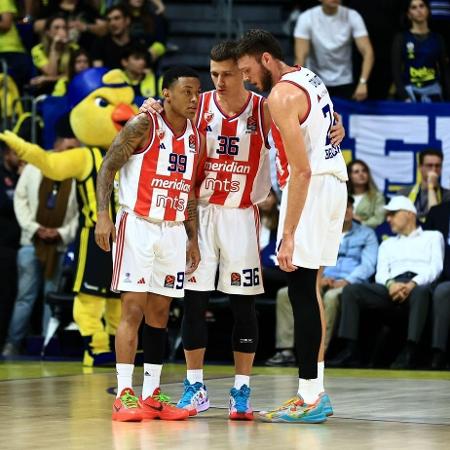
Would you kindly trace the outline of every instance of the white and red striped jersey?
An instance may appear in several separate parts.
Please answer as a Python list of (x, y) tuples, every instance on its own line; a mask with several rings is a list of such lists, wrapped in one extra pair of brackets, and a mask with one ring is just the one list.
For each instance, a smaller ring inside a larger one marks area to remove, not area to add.
[(119, 179), (119, 199), (120, 205), (132, 211), (137, 215), (159, 221), (184, 221), (188, 198), (197, 161), (200, 150), (200, 135), (190, 120), (186, 120), (185, 130), (179, 135), (175, 135), (164, 114), (147, 114), (152, 127), (148, 144), (143, 148), (135, 152), (120, 170)]
[(264, 134), (264, 117), (263, 106), (264, 98), (257, 94), (249, 92), (247, 101), (240, 112), (232, 116), (228, 116), (219, 105), (216, 91), (202, 93), (196, 123), (200, 133), (205, 133), (206, 139), (206, 157), (199, 169), (196, 186), (196, 193), (200, 202), (210, 203), (233, 208), (245, 208), (258, 203), (266, 199), (270, 189), (269, 151)]
[[(318, 76), (308, 69), (301, 67), (296, 70), (283, 75), (279, 82), (287, 82), (303, 90), (307, 96), (309, 108), (299, 125), (302, 132), (311, 169), (313, 175), (332, 174), (344, 181), (348, 179), (345, 161), (338, 145), (332, 147), (328, 134), (334, 122), (334, 108), (326, 87)], [(289, 177), (289, 168), (280, 133), (276, 125), (272, 122), (271, 133), (277, 152), (277, 171), (278, 179), (281, 189), (285, 186)]]

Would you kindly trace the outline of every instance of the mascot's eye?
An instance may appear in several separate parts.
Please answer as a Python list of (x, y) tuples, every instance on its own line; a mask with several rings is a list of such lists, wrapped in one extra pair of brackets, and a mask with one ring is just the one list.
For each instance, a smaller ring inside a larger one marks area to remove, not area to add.
[(101, 97), (97, 97), (95, 100), (95, 104), (103, 108), (109, 105), (108, 101)]

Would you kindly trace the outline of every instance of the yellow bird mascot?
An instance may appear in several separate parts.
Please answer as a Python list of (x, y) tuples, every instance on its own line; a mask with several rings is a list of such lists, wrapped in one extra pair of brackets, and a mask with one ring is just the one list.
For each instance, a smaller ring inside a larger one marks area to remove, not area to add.
[[(132, 104), (134, 96), (133, 90), (126, 82), (119, 70), (109, 71), (103, 68), (91, 68), (77, 75), (69, 85), (68, 96), (71, 109), (70, 121), (74, 134), (85, 146), (62, 152), (49, 152), (34, 144), (25, 141), (9, 131), (0, 134), (0, 138), (24, 160), (38, 167), (45, 176), (55, 180), (76, 179), (80, 218), (76, 249), (77, 266), (74, 283), (75, 298), (73, 312), (74, 317), (84, 341), (85, 350), (82, 364), (88, 367), (114, 361), (111, 346), (120, 318), (121, 306), (119, 297), (110, 291), (112, 272), (112, 254), (104, 252), (95, 244), (94, 231), (96, 220), (96, 179), (103, 157), (117, 133), (127, 121), (136, 111)], [(118, 205), (117, 190), (115, 189), (110, 202), (110, 213), (114, 222)]]

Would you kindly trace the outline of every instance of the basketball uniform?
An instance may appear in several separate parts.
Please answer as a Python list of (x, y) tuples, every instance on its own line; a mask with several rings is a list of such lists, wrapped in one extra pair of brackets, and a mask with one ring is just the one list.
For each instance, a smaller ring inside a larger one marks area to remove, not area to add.
[(262, 280), (259, 250), (259, 212), (256, 204), (266, 199), (270, 190), (269, 152), (264, 133), (263, 97), (249, 91), (247, 101), (240, 112), (230, 117), (219, 106), (216, 90), (202, 94), (196, 122), (199, 131), (205, 134), (206, 142), (206, 151), (205, 160), (200, 164), (197, 176), (196, 191), (199, 204), (199, 245), (202, 258), (198, 268), (187, 280), (186, 289), (202, 291), (210, 291), (215, 289), (216, 272), (219, 265), (219, 276), (217, 289), (225, 293), (234, 294), (254, 295), (264, 292)]
[[(313, 269), (317, 269), (321, 266), (334, 266), (336, 262), (347, 201), (346, 182), (348, 178), (345, 161), (338, 146), (332, 146), (328, 134), (334, 122), (332, 101), (325, 86), (320, 78), (308, 69), (302, 67), (297, 70), (283, 75), (280, 82), (289, 83), (304, 91), (308, 99), (309, 109), (299, 124), (304, 140), (312, 174), (306, 201), (295, 234), (295, 246), (292, 262), (296, 266)], [(280, 133), (275, 124), (272, 124), (271, 132), (278, 152), (277, 165), (278, 179), (283, 192), (280, 210), (280, 220), (278, 230), (278, 248), (282, 237), (288, 199), (289, 167), (283, 146)]]
[(116, 221), (117, 239), (113, 248), (114, 264), (112, 287), (114, 291), (150, 292), (171, 297), (184, 297), (184, 279), (186, 260), (186, 234), (184, 224), (188, 199), (200, 149), (200, 135), (189, 119), (184, 132), (177, 136), (162, 114), (147, 114), (152, 127), (148, 144), (142, 149), (135, 152), (121, 169), (119, 175), (119, 201), (121, 208)]

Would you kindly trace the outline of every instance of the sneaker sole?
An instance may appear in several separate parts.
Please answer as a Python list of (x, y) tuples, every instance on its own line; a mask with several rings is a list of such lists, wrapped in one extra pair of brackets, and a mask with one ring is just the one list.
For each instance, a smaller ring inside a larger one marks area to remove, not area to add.
[(113, 412), (112, 416), (112, 420), (114, 421), (125, 422), (140, 422), (144, 419), (142, 417), (138, 416), (122, 416), (118, 414), (114, 414)]
[(298, 419), (293, 419), (275, 418), (273, 419), (262, 416), (259, 416), (259, 419), (264, 422), (273, 423), (280, 423), (315, 424), (319, 424), (324, 422), (327, 420), (327, 416), (323, 413), (311, 417)]
[(229, 419), (232, 420), (251, 421), (255, 420), (254, 419), (254, 415), (253, 412), (249, 413), (240, 413), (236, 412), (234, 413), (229, 413)]

